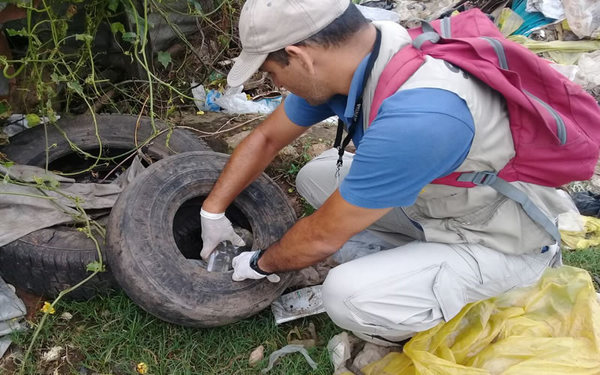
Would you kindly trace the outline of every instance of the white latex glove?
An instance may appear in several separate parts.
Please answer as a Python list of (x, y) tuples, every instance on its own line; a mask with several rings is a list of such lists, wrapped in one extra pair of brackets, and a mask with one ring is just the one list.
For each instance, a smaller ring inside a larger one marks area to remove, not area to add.
[(218, 244), (224, 241), (230, 241), (235, 246), (244, 246), (245, 243), (241, 237), (234, 232), (231, 222), (227, 218), (224, 213), (217, 214), (206, 212), (202, 208), (200, 213), (201, 219), (201, 234), (203, 245), (200, 255), (206, 262), (210, 255)]
[(257, 272), (251, 268), (250, 263), (253, 257), (258, 255), (259, 250), (253, 251), (243, 252), (237, 256), (232, 260), (233, 273), (232, 278), (233, 281), (242, 281), (246, 279), (261, 279), (266, 277), (270, 282), (275, 283), (280, 282), (280, 277), (275, 274), (265, 275)]

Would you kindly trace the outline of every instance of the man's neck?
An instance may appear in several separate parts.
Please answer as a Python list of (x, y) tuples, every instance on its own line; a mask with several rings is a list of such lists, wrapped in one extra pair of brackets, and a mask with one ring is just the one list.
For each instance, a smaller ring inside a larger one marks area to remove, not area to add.
[(331, 53), (323, 54), (322, 57), (323, 70), (325, 73), (325, 78), (327, 83), (333, 90), (336, 94), (348, 95), (354, 74), (356, 70), (364, 58), (372, 51), (376, 38), (376, 29), (371, 23), (369, 25), (345, 42), (342, 46), (331, 49)]

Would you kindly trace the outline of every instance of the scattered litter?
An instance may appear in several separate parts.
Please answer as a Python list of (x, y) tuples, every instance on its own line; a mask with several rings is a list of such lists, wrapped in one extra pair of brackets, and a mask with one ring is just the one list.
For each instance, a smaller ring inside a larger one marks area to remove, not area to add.
[(441, 14), (453, 6), (454, 0), (425, 1), (409, 0), (397, 0), (394, 10), (399, 16), (400, 18), (399, 22), (406, 27), (414, 27), (420, 24), (420, 20), (429, 20), (437, 18)]
[[(558, 40), (546, 42), (544, 41), (536, 41), (521, 35), (512, 35), (507, 38), (524, 46), (535, 53), (547, 53), (549, 58), (558, 64), (567, 65), (575, 64), (586, 52), (600, 50), (600, 41), (583, 40), (579, 41), (564, 41)], [(599, 57), (593, 58), (592, 56), (592, 61), (597, 60)], [(592, 68), (598, 70), (598, 67), (592, 67)]]
[(73, 318), (73, 316), (72, 314), (68, 312), (65, 312), (61, 314), (60, 317), (62, 320), (69, 321)]
[(415, 335), (403, 348), (403, 353), (392, 352), (379, 361), (366, 366), (362, 370), (365, 375), (398, 374), (409, 374), (416, 373), (473, 375), (486, 373), (530, 375), (557, 373), (582, 374), (600, 373), (600, 308), (590, 275), (586, 270), (564, 266), (559, 268), (548, 268), (538, 283), (531, 287), (515, 289), (499, 296), (467, 305), (450, 321), (441, 323), (433, 328)]
[(385, 21), (400, 22), (400, 15), (393, 11), (375, 7), (356, 5), (365, 18), (369, 19), (373, 21)]
[(600, 194), (595, 194), (589, 191), (583, 192), (577, 192), (572, 195), (573, 202), (581, 214), (587, 216), (591, 216), (595, 217), (600, 218)]
[(321, 291), (323, 285), (318, 285), (310, 287), (304, 288), (282, 295), (278, 298), (270, 305), (277, 325), (279, 324), (297, 319), (303, 317), (314, 315), (325, 312), (325, 309), (323, 305)]
[(594, 39), (600, 38), (600, 2), (596, 0), (562, 0), (567, 20), (570, 28), (579, 38), (590, 37)]
[(298, 352), (300, 352), (304, 357), (313, 370), (317, 370), (317, 365), (314, 361), (309, 355), (305, 348), (300, 345), (287, 345), (282, 348), (272, 353), (269, 357), (269, 362), (267, 368), (263, 369), (261, 373), (266, 373), (272, 369), (276, 361), (281, 357), (287, 354)]
[(398, 351), (398, 347), (379, 346), (372, 343), (366, 342), (362, 350), (356, 355), (352, 363), (352, 368), (361, 369), (367, 365), (374, 362), (379, 360), (389, 353), (393, 351)]
[(581, 216), (583, 223), (584, 229), (580, 231), (573, 231), (561, 230), (561, 241), (569, 249), (581, 250), (600, 245), (600, 219), (589, 216)]
[(48, 350), (49, 351), (43, 353), (42, 356), (42, 360), (45, 362), (51, 362), (55, 361), (59, 359), (64, 349), (62, 346), (55, 346)]
[[(36, 126), (40, 124), (45, 124), (49, 122), (48, 117), (40, 117), (35, 115), (11, 114), (5, 121), (6, 123), (2, 129), (2, 132), (9, 137), (11, 137), (29, 128)], [(30, 121), (32, 117), (36, 120), (33, 124)], [(60, 119), (60, 116), (56, 115), (56, 120)]]
[(514, 33), (524, 22), (523, 18), (511, 9), (509, 8), (503, 8), (499, 16), (496, 20), (496, 24), (501, 32), (506, 37)]
[(561, 20), (565, 18), (565, 12), (561, 0), (527, 0), (526, 7), (526, 12), (541, 12), (544, 16), (548, 18), (559, 19)]
[(534, 31), (542, 28), (548, 25), (562, 21), (555, 19), (546, 17), (540, 12), (535, 12), (531, 13), (526, 10), (526, 0), (516, 0), (513, 2), (512, 9), (525, 21), (513, 34), (519, 35), (523, 35), (528, 36)]
[(229, 88), (221, 95), (214, 94), (214, 98), (211, 100), (211, 92), (207, 93), (206, 103), (209, 110), (214, 110), (211, 106), (213, 103), (221, 108), (224, 112), (237, 114), (256, 113), (261, 113), (266, 114), (270, 113), (281, 103), (282, 99), (281, 95), (274, 97), (265, 97), (261, 98), (256, 101), (250, 100), (244, 92), (242, 92), (243, 86), (239, 86), (237, 87)]
[(600, 44), (597, 51), (581, 55), (578, 61), (579, 72), (577, 82), (582, 85), (585, 89), (590, 90), (596, 87), (600, 86)]
[(352, 346), (351, 345), (347, 331), (339, 334), (332, 337), (328, 343), (327, 348), (332, 364), (334, 368), (334, 375), (340, 375), (346, 373), (350, 373), (346, 367), (346, 363), (351, 357)]
[(307, 330), (301, 330), (298, 326), (294, 326), (294, 328), (287, 334), (286, 340), (288, 344), (301, 345), (307, 348), (316, 347), (318, 339), (315, 326), (313, 322), (310, 322)]
[(234, 257), (238, 255), (243, 251), (249, 249), (245, 248), (243, 249), (237, 246), (235, 246), (229, 241), (223, 241), (216, 246), (214, 250), (209, 257), (207, 268), (207, 272), (227, 272), (232, 270), (232, 261)]
[(203, 85), (201, 84), (197, 84), (196, 82), (192, 81), (191, 86), (192, 86), (191, 90), (195, 105), (199, 111), (204, 111), (208, 110), (207, 106), (206, 105), (206, 91)]
[(260, 345), (252, 351), (249, 357), (249, 364), (252, 368), (253, 367), (258, 363), (263, 360), (264, 356), (264, 346)]

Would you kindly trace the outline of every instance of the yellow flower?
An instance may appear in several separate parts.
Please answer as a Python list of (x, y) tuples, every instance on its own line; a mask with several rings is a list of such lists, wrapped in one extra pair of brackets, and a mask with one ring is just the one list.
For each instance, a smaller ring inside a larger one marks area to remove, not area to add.
[(48, 302), (44, 302), (44, 304), (42, 308), (41, 309), (42, 312), (49, 314), (54, 314), (55, 312), (55, 310), (53, 306)]
[(146, 374), (148, 371), (148, 367), (146, 363), (142, 362), (139, 362), (136, 367), (136, 371), (140, 374)]

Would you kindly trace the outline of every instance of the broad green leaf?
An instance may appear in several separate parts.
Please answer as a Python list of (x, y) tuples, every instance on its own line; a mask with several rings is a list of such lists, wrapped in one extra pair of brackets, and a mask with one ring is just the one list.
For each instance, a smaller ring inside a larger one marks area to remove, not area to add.
[(119, 4), (119, 0), (108, 0), (108, 9), (112, 11), (112, 12), (116, 12)]
[(96, 272), (105, 272), (105, 270), (106, 270), (104, 265), (97, 261), (95, 261), (86, 265), (86, 269), (87, 271)]
[(122, 37), (124, 41), (132, 43), (136, 41), (138, 38), (136, 33), (134, 32), (126, 32), (124, 33), (123, 33)]
[(67, 82), (67, 87), (79, 94), (82, 95), (83, 95), (83, 89), (81, 85), (77, 82), (73, 81), (71, 82)]
[(10, 106), (6, 100), (2, 100), (1, 102), (0, 100), (0, 117), (4, 117), (1, 115), (6, 115), (7, 117), (9, 110), (10, 112)]
[(171, 56), (169, 52), (161, 51), (159, 51), (158, 54), (157, 58), (163, 67), (167, 68), (167, 67), (172, 61)]
[(32, 114), (34, 113), (30, 114), (26, 114), (25, 117), (25, 118), (28, 124), (28, 127), (33, 127), (38, 125), (42, 122), (41, 121), (40, 117), (36, 114)]
[(119, 32), (122, 34), (125, 34), (125, 29), (124, 25), (120, 22), (113, 22), (115, 23), (111, 23), (110, 28), (111, 28), (111, 32), (115, 35)]

